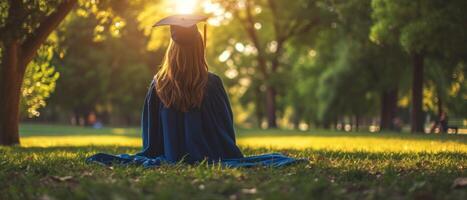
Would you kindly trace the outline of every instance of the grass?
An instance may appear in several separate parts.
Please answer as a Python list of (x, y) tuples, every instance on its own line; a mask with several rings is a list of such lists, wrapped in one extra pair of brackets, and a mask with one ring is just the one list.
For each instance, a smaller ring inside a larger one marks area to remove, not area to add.
[(180, 164), (152, 169), (131, 166), (127, 167), (120, 166), (108, 167), (84, 164), (84, 158), (97, 152), (120, 153), (136, 153), (140, 148), (139, 130), (134, 128), (115, 128), (95, 129), (65, 126), (35, 125), (26, 124), (21, 126), (22, 145), (15, 147), (0, 147), (0, 184), (0, 199), (245, 199), (407, 199), (467, 199), (467, 191), (465, 187), (453, 187), (453, 183), (456, 178), (467, 177), (467, 137), (463, 135), (417, 135), (393, 133), (350, 133), (326, 131), (301, 132), (297, 131), (266, 130), (239, 130), (237, 141), (245, 154), (250, 155), (272, 152), (282, 152), (291, 156), (307, 158), (310, 162), (277, 169), (264, 167), (244, 169), (223, 168), (216, 165), (190, 165)]

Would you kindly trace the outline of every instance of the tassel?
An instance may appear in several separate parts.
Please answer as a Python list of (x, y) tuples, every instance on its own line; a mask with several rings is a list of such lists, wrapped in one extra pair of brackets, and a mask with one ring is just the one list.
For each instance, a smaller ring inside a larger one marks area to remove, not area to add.
[(205, 22), (204, 27), (204, 31), (203, 36), (204, 40), (205, 54), (206, 56), (207, 52), (206, 54), (207, 51), (207, 47), (206, 49), (207, 45), (207, 22)]

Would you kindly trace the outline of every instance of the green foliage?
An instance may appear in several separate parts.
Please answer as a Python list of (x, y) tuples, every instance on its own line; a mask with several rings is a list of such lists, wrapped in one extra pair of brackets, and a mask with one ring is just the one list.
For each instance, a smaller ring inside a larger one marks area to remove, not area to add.
[(8, 5), (7, 1), (4, 1), (0, 2), (0, 27), (3, 26), (4, 26), (6, 18), (8, 15), (9, 3)]
[[(456, 77), (462, 77), (466, 69), (462, 69), (467, 57), (467, 48), (465, 44), (467, 43), (467, 31), (465, 28), (465, 23), (467, 16), (464, 11), (467, 7), (467, 1), (455, 0), (447, 2), (440, 0), (414, 1), (392, 0), (373, 0), (372, 5), (374, 22), (371, 28), (371, 32), (370, 36), (371, 40), (380, 45), (399, 45), (407, 54), (421, 53), (426, 56), (426, 61), (427, 69), (425, 75), (428, 78), (427, 85), (429, 93), (435, 93), (425, 100), (425, 110), (436, 110), (433, 105), (440, 99), (444, 102), (449, 102), (455, 96), (448, 94), (453, 85), (461, 85), (456, 83)], [(457, 106), (451, 107), (455, 104), (447, 103), (448, 110), (455, 115), (460, 111), (458, 109), (465, 106), (465, 100), (464, 103), (458, 102), (461, 106)]]
[[(55, 89), (56, 81), (59, 77), (57, 72), (55, 72), (55, 66), (58, 64), (53, 62), (53, 57), (64, 56), (65, 50), (58, 48), (59, 41), (64, 39), (58, 35), (53, 33), (42, 46), (33, 60), (26, 68), (25, 74), (22, 87), (21, 106), (21, 111), (23, 115), (27, 114), (30, 117), (39, 116), (39, 109), (46, 106), (46, 100)], [(20, 1), (4, 1), (0, 2), (0, 35), (2, 38), (2, 42), (6, 42), (11, 39), (16, 38), (23, 40), (32, 35), (34, 31), (47, 16), (54, 11), (62, 0), (55, 0), (49, 1), (39, 0), (30, 2)], [(121, 20), (113, 14), (109, 1), (103, 0), (99, 1), (80, 1), (80, 13), (84, 15), (95, 14), (100, 24), (96, 24), (96, 27), (108, 24), (113, 24), (117, 23)], [(122, 22), (120, 26), (112, 26), (111, 32), (114, 37), (118, 36), (119, 29), (125, 25)], [(101, 32), (95, 31), (95, 38), (102, 39)], [(9, 13), (13, 2), (17, 5), (13, 11), (15, 13)], [(0, 42), (0, 47), (3, 48), (3, 44)], [(8, 22), (6, 17), (10, 17)]]
[(54, 91), (56, 86), (56, 81), (59, 77), (59, 73), (56, 71), (56, 67), (51, 64), (52, 58), (54, 54), (54, 49), (55, 43), (49, 38), (49, 42), (45, 44), (38, 50), (37, 55), (33, 61), (28, 65), (24, 78), (22, 87), (21, 110), (22, 113), (26, 113), (30, 117), (36, 117), (40, 115), (39, 109), (46, 106), (46, 101)]
[[(0, 36), (2, 37), (2, 41), (6, 41), (10, 39), (17, 38), (21, 40), (25, 40), (27, 36), (33, 34), (34, 29), (38, 27), (41, 21), (57, 7), (62, 0), (44, 0), (26, 1), (20, 0), (22, 1), (4, 1), (0, 2), (0, 31)], [(13, 13), (9, 13), (11, 7), (10, 3), (14, 2), (19, 5), (17, 9)], [(10, 20), (6, 21), (8, 16), (11, 16)], [(6, 29), (5, 31), (1, 29)]]
[(157, 28), (155, 29), (152, 27), (157, 19), (161, 19), (172, 14), (167, 8), (170, 1), (156, 0), (152, 0), (150, 1), (142, 1), (138, 3), (131, 3), (135, 5), (133, 6), (140, 5), (140, 10), (133, 11), (138, 22), (138, 29), (142, 30), (145, 36), (149, 38), (146, 45), (146, 50), (153, 51), (163, 49), (168, 46), (170, 39), (169, 32), (167, 27), (163, 28), (164, 27)]
[[(56, 42), (56, 38), (51, 38), (38, 50), (36, 58), (29, 64), (25, 72), (24, 81), (21, 90), (21, 112), (31, 117), (40, 115), (38, 109), (46, 106), (46, 100), (55, 89), (55, 82), (58, 78), (58, 73), (55, 72), (55, 67), (51, 62)], [(15, 12), (10, 14), (11, 4), (13, 1), (0, 1), (0, 36), (2, 39), (0, 42), (0, 60), (2, 56), (3, 44), (13, 38), (18, 38), (23, 41), (27, 36), (32, 34), (33, 30), (38, 27), (42, 19), (49, 14), (60, 1), (34, 1), (28, 2), (26, 7), (24, 1), (16, 1), (15, 3), (20, 4)], [(2, 64), (0, 71), (4, 68)], [(7, 21), (8, 16), (10, 20)]]
[[(327, 11), (321, 8), (320, 1), (250, 1), (220, 1), (212, 1), (222, 7), (224, 13), (215, 17), (222, 19), (219, 23), (213, 23), (215, 27), (208, 35), (213, 35), (214, 39), (208, 42), (208, 57), (214, 72), (219, 72), (225, 76), (227, 85), (232, 89), (232, 96), (251, 113), (250, 117), (261, 123), (265, 114), (266, 91), (268, 87), (273, 88), (277, 92), (276, 103), (277, 114), (285, 117), (286, 109), (291, 106), (287, 96), (291, 87), (291, 73), (294, 61), (284, 53), (288, 47), (297, 49), (301, 45), (307, 45), (307, 43), (293, 43), (296, 38), (301, 36), (305, 39), (320, 23), (321, 15), (326, 22)], [(247, 109), (253, 107), (255, 109)]]
[[(87, 13), (79, 9), (72, 13), (58, 34), (61, 39), (59, 46), (62, 53), (53, 60), (61, 66), (58, 70), (62, 75), (57, 84), (57, 91), (52, 97), (53, 106), (48, 110), (51, 115), (85, 117), (90, 111), (102, 116), (107, 116), (106, 122), (114, 119), (121, 123), (135, 123), (139, 119), (141, 104), (148, 86), (154, 74), (154, 69), (150, 65), (161, 58), (156, 54), (153, 59), (154, 52), (144, 50), (148, 39), (138, 28), (137, 14), (132, 6), (140, 6), (126, 1), (113, 4), (112, 18), (103, 21), (102, 16), (99, 12), (95, 13)], [(57, 114), (57, 110), (65, 112)], [(117, 9), (124, 6), (124, 9)]]
[(94, 42), (95, 36), (93, 28), (99, 25), (99, 20), (90, 17), (88, 18), (81, 17), (76, 14), (72, 13), (69, 20), (66, 25), (66, 32), (59, 32), (60, 37), (64, 39), (59, 44), (63, 51), (62, 58), (57, 57), (57, 62), (64, 67), (58, 69), (63, 78), (58, 80), (57, 92), (53, 97), (54, 104), (62, 105), (71, 110), (75, 109), (84, 111), (91, 109), (96, 104), (105, 100), (102, 96), (106, 95), (104, 88), (108, 85), (109, 79), (101, 78), (110, 74), (110, 69), (105, 61), (108, 55), (102, 53), (101, 49), (104, 49), (96, 42)]
[(377, 46), (370, 41), (368, 36), (371, 25), (371, 12), (370, 1), (354, 1), (334, 2), (326, 6), (332, 10), (332, 15), (328, 16), (327, 22), (320, 27), (311, 43), (301, 49), (299, 53), (295, 50), (297, 45), (291, 46), (290, 54), (295, 56), (294, 70), (292, 78), (297, 78), (296, 86), (300, 100), (291, 101), (290, 104), (301, 104), (299, 112), (305, 111), (306, 115), (311, 116), (312, 121), (327, 123), (344, 116), (374, 116), (379, 105), (379, 94), (386, 89), (399, 86), (404, 76), (394, 77), (390, 75), (402, 74), (406, 61), (401, 51), (392, 46)]
[(456, 0), (447, 2), (440, 0), (418, 1), (388, 0), (373, 0), (372, 7), (374, 11), (372, 15), (375, 20), (371, 33), (371, 38), (378, 43), (399, 43), (408, 52), (427, 52), (450, 51), (459, 52), (460, 48), (464, 48), (462, 44), (466, 42), (466, 38), (467, 32), (464, 27), (467, 17), (464, 13), (465, 8), (467, 8), (467, 2), (460, 0)]
[(453, 69), (452, 73), (447, 74), (445, 77), (449, 77), (447, 81), (446, 85), (437, 86), (438, 90), (442, 92), (442, 96), (446, 99), (447, 108), (449, 109), (448, 112), (450, 112), (455, 116), (467, 116), (467, 102), (466, 104), (467, 96), (467, 83), (465, 75), (467, 71), (467, 67), (465, 63), (460, 63)]
[[(204, 0), (197, 8), (196, 13), (206, 13), (214, 16), (208, 23), (207, 57), (211, 71), (223, 76), (235, 110), (242, 119), (239, 123), (248, 122), (260, 124), (265, 115), (266, 86), (273, 85), (277, 92), (277, 112), (286, 122), (291, 120), (316, 124), (333, 121), (340, 117), (355, 116), (376, 117), (381, 107), (379, 100), (383, 91), (398, 88), (400, 98), (408, 99), (410, 87), (409, 56), (412, 51), (422, 51), (427, 55), (425, 77), (425, 111), (432, 112), (436, 110), (437, 99), (442, 99), (447, 110), (457, 116), (463, 116), (465, 104), (465, 59), (467, 55), (467, 31), (464, 27), (467, 17), (464, 12), (466, 5), (465, 1), (455, 0), (446, 3), (440, 0), (416, 1), (390, 0), (356, 0), (340, 1), (330, 0), (266, 1), (252, 1), (211, 0), (216, 10), (205, 9)], [(55, 41), (43, 48), (50, 48), (47, 55), (39, 55), (44, 62), (30, 64), (43, 67), (29, 67), (24, 85), (29, 88), (36, 87), (23, 102), (23, 111), (27, 110), (27, 105), (36, 105), (35, 110), (43, 105), (53, 89), (55, 75), (45, 73), (54, 66), (60, 74), (57, 85), (57, 89), (44, 113), (54, 115), (58, 113), (67, 116), (76, 111), (105, 113), (121, 118), (137, 119), (146, 87), (161, 60), (169, 39), (168, 28), (152, 28), (154, 21), (171, 14), (173, 1), (158, 0), (146, 1), (112, 1), (108, 0), (90, 1), (80, 0), (79, 5), (64, 22), (56, 35)], [(26, 35), (59, 1), (35, 1), (25, 10), (35, 19), (29, 19), (20, 32)], [(0, 6), (0, 29), (8, 24), (4, 20), (8, 14), (9, 3), (1, 1)], [(39, 90), (33, 83), (34, 72), (46, 77)], [(259, 64), (259, 55), (266, 60), (267, 79), (263, 74)], [(258, 38), (257, 45), (251, 38), (248, 26), (253, 26)], [(251, 3), (252, 22), (248, 22), (246, 6), (247, 1)], [(278, 48), (279, 42), (295, 28), (299, 29)], [(279, 65), (275, 73), (271, 70), (275, 59)], [(403, 104), (404, 109), (408, 109), (409, 104)]]

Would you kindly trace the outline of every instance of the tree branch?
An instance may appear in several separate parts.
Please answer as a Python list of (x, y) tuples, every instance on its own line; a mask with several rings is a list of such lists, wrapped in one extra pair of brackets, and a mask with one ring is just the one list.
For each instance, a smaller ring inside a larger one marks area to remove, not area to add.
[(252, 12), (251, 7), (251, 2), (252, 1), (248, 0), (246, 2), (246, 12), (247, 18), (245, 21), (245, 27), (247, 30), (249, 36), (256, 48), (258, 53), (257, 58), (260, 70), (261, 70), (265, 79), (267, 79), (268, 75), (267, 69), (266, 66), (265, 54), (260, 42), (256, 31), (254, 26), (255, 22)]
[(283, 36), (284, 37), (281, 33), (281, 29), (280, 24), (279, 22), (280, 18), (278, 15), (277, 7), (274, 1), (275, 0), (269, 0), (267, 1), (271, 11), (273, 20), (272, 18), (275, 35), (276, 40), (282, 40)]
[[(7, 42), (7, 40), (14, 40), (20, 37), (20, 31), (22, 27), (22, 22), (26, 19), (27, 15), (24, 8), (24, 4), (22, 1), (14, 0), (9, 0), (9, 4), (8, 15), (5, 21), (5, 25), (0, 29), (0, 38), (3, 42)], [(12, 31), (12, 30), (16, 30), (17, 31)]]
[(56, 29), (58, 26), (72, 9), (77, 2), (77, 0), (63, 0), (63, 2), (58, 5), (55, 11), (48, 16), (42, 21), (37, 29), (32, 34), (28, 36), (24, 42), (21, 47), (23, 55), (21, 59), (22, 63), (22, 67), (25, 68), (32, 59), (40, 47), (45, 41), (52, 31)]
[(320, 20), (317, 18), (318, 19), (311, 20), (306, 23), (302, 24), (300, 23), (296, 23), (295, 26), (289, 29), (290, 31), (286, 34), (285, 38), (288, 38), (298, 34), (302, 34), (307, 32), (311, 30), (314, 26), (318, 24)]

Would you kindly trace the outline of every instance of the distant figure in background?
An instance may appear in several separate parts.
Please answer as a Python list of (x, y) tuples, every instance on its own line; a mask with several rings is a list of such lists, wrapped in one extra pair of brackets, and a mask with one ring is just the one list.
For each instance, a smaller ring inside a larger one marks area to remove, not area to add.
[(393, 124), (393, 130), (397, 132), (401, 132), (402, 131), (403, 123), (402, 119), (399, 117), (395, 117), (392, 122)]
[(210, 163), (219, 163), (225, 166), (234, 167), (263, 166), (282, 166), (294, 163), (301, 160), (292, 158), (276, 153), (245, 157), (236, 145), (232, 111), (227, 94), (219, 76), (209, 72), (205, 57), (205, 44), (200, 33), (197, 28), (196, 23), (207, 20), (206, 17), (191, 15), (175, 15), (161, 20), (154, 26), (170, 25), (171, 39), (170, 44), (166, 53), (164, 64), (154, 78), (150, 85), (145, 101), (142, 116), (142, 127), (143, 150), (135, 155), (122, 154), (117, 156), (101, 153), (91, 156), (87, 161), (105, 164), (119, 163), (124, 164), (135, 164), (150, 167), (158, 166), (162, 163), (177, 163), (181, 161), (188, 163), (196, 163), (205, 160)]
[(90, 112), (87, 117), (87, 124), (91, 126), (92, 126), (96, 123), (97, 119), (97, 117), (95, 113), (94, 112)]
[(103, 128), (103, 123), (99, 120), (98, 120), (91, 126), (95, 129), (99, 129)]
[(445, 133), (447, 133), (448, 129), (448, 117), (446, 113), (447, 112), (442, 112), (439, 120), (440, 128), (440, 132)]
[(438, 118), (433, 125), (430, 130), (430, 133), (434, 133), (437, 128), (438, 128), (440, 133), (447, 133), (448, 129), (448, 120), (447, 113), (443, 111), (441, 113)]

